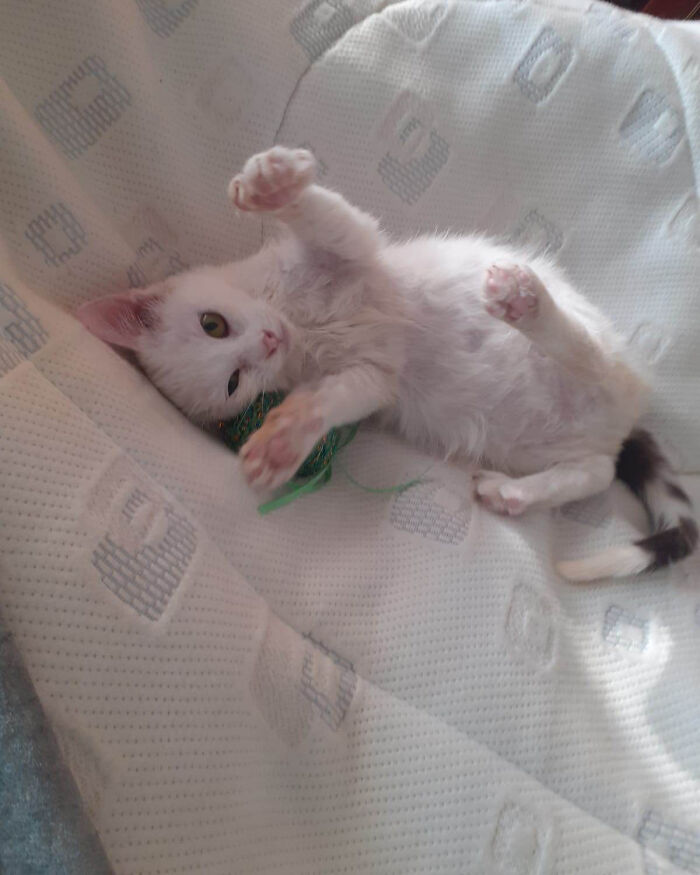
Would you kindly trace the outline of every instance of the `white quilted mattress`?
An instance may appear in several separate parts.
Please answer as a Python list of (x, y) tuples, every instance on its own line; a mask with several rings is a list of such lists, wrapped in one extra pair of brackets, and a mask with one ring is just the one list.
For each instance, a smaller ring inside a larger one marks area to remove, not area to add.
[[(0, 613), (14, 636), (117, 875), (414, 873), (522, 875), (648, 875), (700, 873), (700, 562), (636, 580), (576, 587), (555, 577), (552, 559), (580, 555), (631, 534), (615, 493), (509, 522), (473, 508), (463, 474), (437, 463), (417, 486), (401, 494), (368, 494), (337, 473), (327, 489), (262, 518), (240, 478), (234, 456), (182, 418), (127, 361), (86, 333), (70, 313), (81, 301), (204, 262), (230, 260), (256, 248), (266, 232), (256, 218), (236, 219), (225, 197), (225, 183), (249, 155), (276, 142), (313, 148), (326, 181), (402, 235), (428, 229), (480, 229), (551, 251), (655, 368), (657, 389), (648, 423), (700, 498), (700, 283), (700, 25), (665, 24), (596, 3), (495, 0), (78, 0), (62, 3), (8, 1), (0, 34), (0, 374)], [(379, 488), (419, 475), (429, 462), (389, 437), (364, 431), (344, 453), (342, 465), (356, 479)]]

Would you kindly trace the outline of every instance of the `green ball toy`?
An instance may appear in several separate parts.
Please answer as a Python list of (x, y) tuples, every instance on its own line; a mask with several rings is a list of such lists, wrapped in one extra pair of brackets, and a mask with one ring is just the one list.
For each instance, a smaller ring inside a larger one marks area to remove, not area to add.
[[(332, 429), (318, 441), (294, 475), (293, 480), (304, 481), (294, 486), (288, 484), (284, 493), (258, 506), (259, 514), (264, 515), (322, 487), (331, 478), (333, 456), (354, 438), (357, 432), (357, 423)], [(237, 454), (251, 435), (261, 427), (268, 412), (284, 401), (285, 393), (279, 392), (261, 393), (242, 413), (232, 419), (220, 422), (219, 427), (224, 443)], [(344, 470), (345, 475), (349, 481), (366, 492), (381, 494), (402, 492), (419, 483), (432, 465), (419, 477), (398, 485), (384, 488), (372, 488), (359, 483)]]
[[(237, 454), (251, 435), (261, 427), (268, 412), (284, 400), (285, 394), (281, 392), (261, 393), (242, 413), (231, 419), (220, 422), (219, 427), (225, 444)], [(331, 461), (336, 451), (347, 443), (347, 437), (337, 429), (331, 429), (324, 437), (320, 439), (294, 475), (295, 479), (314, 477), (326, 471), (330, 472)]]

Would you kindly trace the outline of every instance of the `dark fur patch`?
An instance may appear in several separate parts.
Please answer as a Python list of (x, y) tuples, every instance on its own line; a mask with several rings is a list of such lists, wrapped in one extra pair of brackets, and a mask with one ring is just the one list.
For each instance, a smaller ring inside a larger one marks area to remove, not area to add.
[(634, 429), (623, 443), (616, 461), (616, 477), (622, 481), (640, 498), (643, 494), (645, 486), (657, 477), (666, 466), (665, 460), (656, 442), (650, 433), (642, 429)]
[(697, 525), (693, 519), (688, 517), (680, 517), (677, 526), (655, 534), (634, 543), (650, 554), (651, 560), (647, 570), (652, 571), (666, 567), (685, 558), (692, 553), (697, 545), (699, 535)]
[(669, 495), (675, 499), (684, 503), (689, 506), (693, 505), (688, 495), (682, 487), (678, 484), (667, 480), (665, 482), (665, 486)]
[(670, 521), (668, 521), (662, 512), (654, 516), (652, 515), (651, 511), (647, 508), (650, 524), (650, 531), (653, 533), (665, 530), (671, 527)]

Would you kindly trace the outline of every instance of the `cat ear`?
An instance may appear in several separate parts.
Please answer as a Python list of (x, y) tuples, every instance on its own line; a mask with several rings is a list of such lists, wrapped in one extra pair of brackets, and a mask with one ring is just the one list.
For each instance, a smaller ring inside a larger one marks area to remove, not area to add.
[(129, 349), (136, 349), (139, 337), (145, 332), (153, 329), (158, 319), (158, 307), (168, 290), (164, 282), (143, 290), (139, 289), (107, 296), (84, 304), (77, 310), (76, 316), (89, 331), (105, 342)]

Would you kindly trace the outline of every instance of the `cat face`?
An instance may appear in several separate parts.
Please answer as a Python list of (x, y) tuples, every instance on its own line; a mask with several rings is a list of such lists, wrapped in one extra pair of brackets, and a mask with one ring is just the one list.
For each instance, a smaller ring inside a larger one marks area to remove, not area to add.
[(204, 423), (232, 417), (243, 409), (263, 391), (288, 388), (287, 369), (294, 344), (294, 331), (284, 316), (269, 305), (254, 298), (213, 271), (204, 269), (173, 278), (150, 288), (106, 297), (83, 305), (76, 315), (88, 329), (106, 342), (133, 350), (152, 382), (191, 419)]

